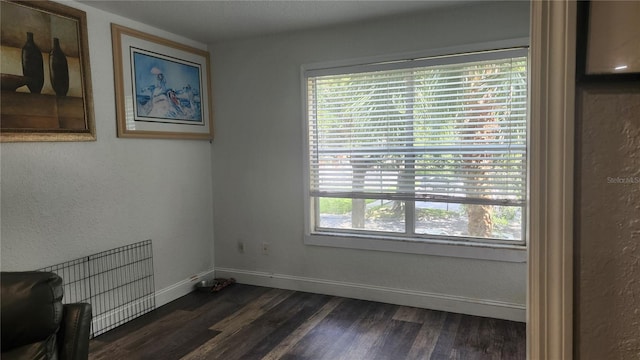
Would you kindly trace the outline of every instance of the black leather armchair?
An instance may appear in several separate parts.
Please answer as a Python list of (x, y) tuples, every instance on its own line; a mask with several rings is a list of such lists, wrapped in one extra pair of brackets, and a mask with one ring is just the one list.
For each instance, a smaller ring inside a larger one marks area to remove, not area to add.
[(68, 304), (62, 304), (63, 291), (61, 278), (57, 274), (46, 272), (2, 272), (0, 280), (1, 292), (1, 356), (2, 360), (17, 359), (87, 359), (91, 320), (91, 305), (86, 303)]

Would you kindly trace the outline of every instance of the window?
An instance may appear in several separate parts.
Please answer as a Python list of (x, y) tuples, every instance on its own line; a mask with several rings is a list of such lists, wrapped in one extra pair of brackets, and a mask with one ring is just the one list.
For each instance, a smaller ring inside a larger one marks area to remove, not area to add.
[(527, 181), (527, 48), (515, 49), (360, 65), (305, 70), (307, 131), (307, 180), (309, 233), (314, 234), (345, 235), (387, 239), (460, 241), (467, 243), (524, 245)]

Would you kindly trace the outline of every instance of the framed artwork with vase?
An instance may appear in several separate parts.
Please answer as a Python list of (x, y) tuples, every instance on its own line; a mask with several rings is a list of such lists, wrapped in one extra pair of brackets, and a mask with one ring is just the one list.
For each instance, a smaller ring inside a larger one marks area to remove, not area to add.
[(96, 139), (89, 61), (86, 14), (80, 10), (49, 1), (16, 1), (0, 0), (1, 51), (0, 141), (5, 142), (38, 141), (91, 141)]

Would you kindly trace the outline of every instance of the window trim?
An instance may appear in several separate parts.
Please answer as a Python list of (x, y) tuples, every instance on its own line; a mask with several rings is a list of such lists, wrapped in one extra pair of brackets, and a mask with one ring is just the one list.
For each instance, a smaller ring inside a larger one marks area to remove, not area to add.
[(512, 245), (480, 243), (461, 241), (431, 239), (427, 238), (413, 239), (389, 236), (375, 236), (367, 234), (343, 234), (327, 232), (328, 233), (315, 233), (305, 234), (303, 242), (307, 245), (312, 245), (342, 248), (416, 254), (442, 256), (512, 262), (523, 263), (527, 261), (527, 248), (522, 245)]
[[(462, 45), (415, 52), (409, 52), (308, 64), (303, 64), (300, 69), (300, 74), (303, 147), (303, 167), (304, 243), (308, 245), (417, 254), (491, 260), (509, 262), (526, 262), (530, 224), (526, 223), (524, 231), (524, 241), (516, 244), (507, 244), (499, 242), (485, 242), (462, 240), (451, 240), (423, 235), (413, 238), (383, 234), (359, 233), (335, 231), (314, 231), (312, 225), (316, 210), (312, 206), (313, 202), (310, 195), (309, 146), (309, 131), (306, 76), (311, 72), (323, 72), (327, 69), (338, 67), (346, 68), (351, 67), (357, 68), (374, 63), (401, 61), (459, 54), (519, 47), (529, 48), (529, 38), (515, 38), (504, 40)], [(525, 204), (523, 218), (528, 219), (529, 208)], [(526, 192), (526, 198), (528, 203), (530, 188), (528, 184)], [(529, 164), (531, 155), (528, 151), (526, 164)], [(530, 178), (530, 164), (526, 175)], [(531, 125), (528, 121), (528, 134)], [(528, 104), (526, 112), (530, 112)], [(531, 57), (527, 55), (530, 63)]]

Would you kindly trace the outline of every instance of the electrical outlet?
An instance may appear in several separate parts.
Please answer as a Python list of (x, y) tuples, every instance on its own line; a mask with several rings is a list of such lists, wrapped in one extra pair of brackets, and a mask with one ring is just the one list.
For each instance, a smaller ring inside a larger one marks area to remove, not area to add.
[(239, 253), (244, 253), (245, 249), (244, 244), (242, 241), (238, 241), (237, 244), (237, 248)]
[(267, 255), (268, 255), (269, 251), (269, 244), (265, 242), (263, 242), (262, 245), (262, 254)]

